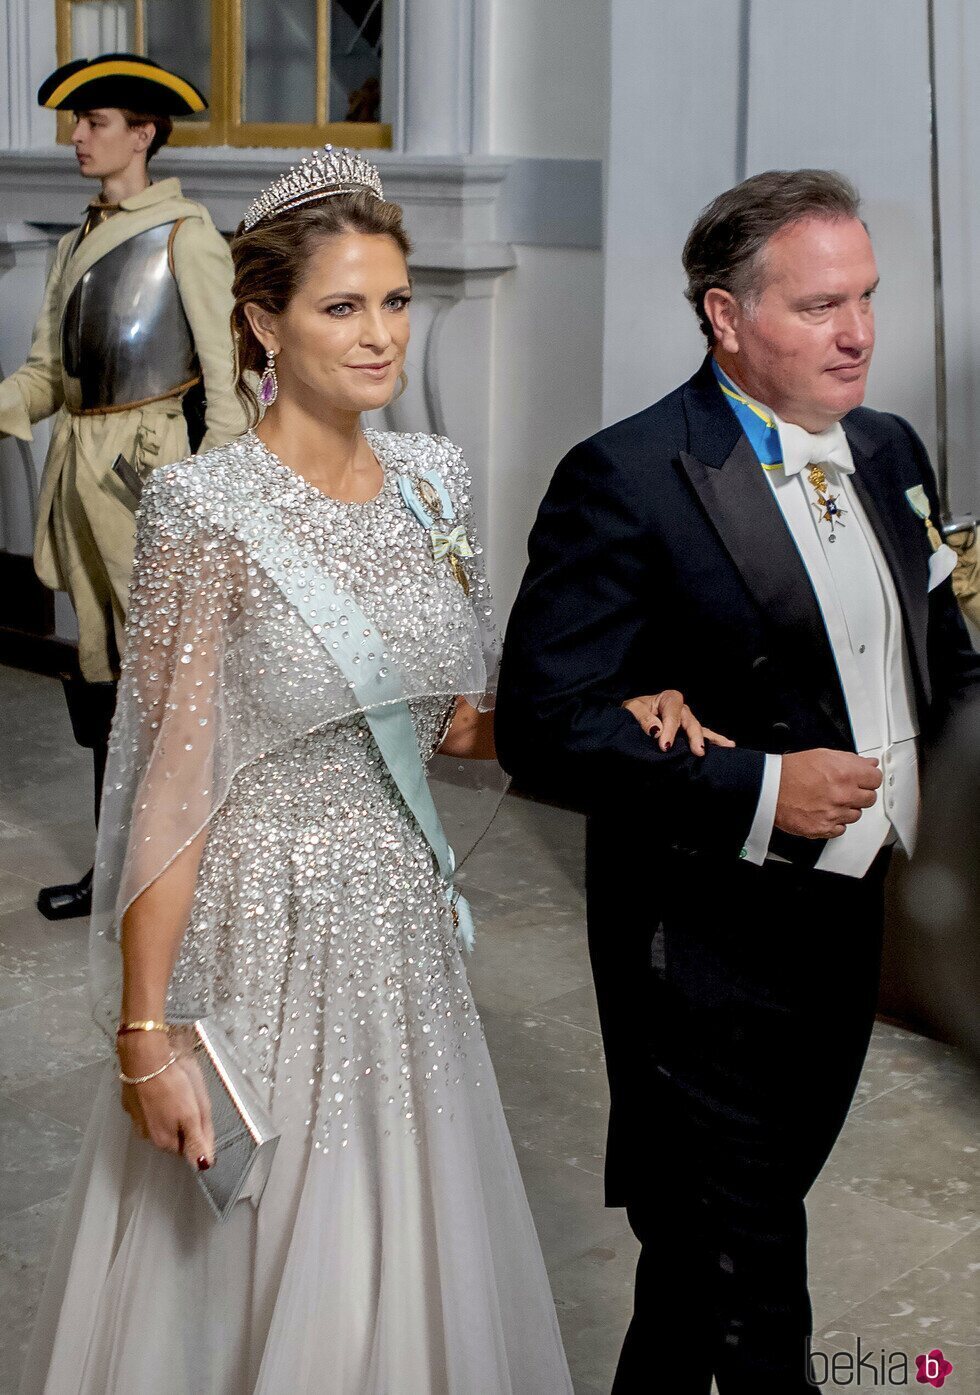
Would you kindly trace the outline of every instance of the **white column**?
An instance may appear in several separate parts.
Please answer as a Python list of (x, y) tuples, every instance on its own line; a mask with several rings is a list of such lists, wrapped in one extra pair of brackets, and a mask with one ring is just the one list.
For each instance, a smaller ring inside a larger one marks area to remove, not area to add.
[(977, 251), (977, 230), (980, 226), (980, 89), (974, 76), (975, 58), (980, 49), (980, 8), (971, 0), (946, 0), (936, 5), (938, 116), (947, 369), (948, 449), (950, 473), (950, 502), (953, 513), (980, 511), (980, 260)]
[(55, 9), (53, 0), (0, 0), (0, 149), (26, 149), (50, 146), (55, 141), (55, 115), (37, 107), (36, 92), (41, 83), (57, 66), (55, 31)]
[(402, 0), (401, 25), (402, 61), (402, 128), (399, 134), (399, 146), (411, 155), (457, 155), (471, 152), (473, 138), (474, 0)]
[[(787, 7), (778, 0), (753, 0), (749, 86), (748, 171), (810, 166), (840, 170), (858, 186), (882, 281), (876, 297), (877, 339), (866, 405), (906, 416), (932, 451), (935, 443), (935, 396), (926, 10), (924, 0), (866, 0), (858, 7), (845, 0), (825, 0), (817, 7)], [(825, 88), (812, 74), (832, 74), (833, 100), (827, 101)], [(946, 77), (939, 71), (940, 93), (945, 93)]]
[(500, 278), (512, 268), (515, 259), (509, 248), (487, 249), (474, 260), (444, 243), (442, 256), (435, 247), (420, 249), (411, 261), (415, 291), (412, 313), (412, 335), (406, 363), (409, 384), (403, 396), (380, 414), (378, 424), (384, 429), (427, 432), (447, 436), (463, 449), (472, 477), (475, 514), (480, 520), (492, 573), (496, 556), (493, 535), (495, 486), (492, 444), (492, 394), (495, 290)]
[[(24, 223), (0, 225), (0, 378), (21, 366), (29, 350), (33, 328), (40, 306), (56, 237)], [(50, 423), (35, 425), (33, 440), (30, 444), (11, 437), (0, 438), (0, 549), (27, 556), (32, 552), (37, 486), (50, 434)]]
[(641, 0), (612, 0), (610, 137), (607, 170), (603, 418), (611, 422), (641, 409), (677, 386), (695, 370), (706, 346), (685, 298), (681, 254), (685, 238), (700, 208), (735, 180), (739, 101), (739, 5), (730, 0), (701, 0), (696, 4), (660, 6)]

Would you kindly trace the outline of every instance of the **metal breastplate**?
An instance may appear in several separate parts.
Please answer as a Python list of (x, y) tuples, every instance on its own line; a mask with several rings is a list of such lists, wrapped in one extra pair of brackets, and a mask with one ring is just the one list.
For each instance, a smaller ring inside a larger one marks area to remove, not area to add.
[(193, 337), (169, 263), (168, 244), (174, 224), (166, 223), (141, 232), (110, 251), (85, 272), (71, 293), (62, 322), (61, 347), (69, 411), (99, 411), (169, 396), (198, 377), (200, 372)]

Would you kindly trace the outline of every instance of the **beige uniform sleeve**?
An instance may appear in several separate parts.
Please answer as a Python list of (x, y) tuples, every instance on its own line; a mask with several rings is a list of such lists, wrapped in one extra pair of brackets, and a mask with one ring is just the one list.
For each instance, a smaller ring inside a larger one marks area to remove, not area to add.
[(29, 355), (25, 364), (0, 382), (0, 433), (31, 441), (33, 424), (53, 414), (63, 404), (63, 391), (60, 343), (61, 319), (61, 281), (76, 233), (72, 231), (60, 240), (47, 281), (40, 315), (36, 323)]
[(233, 271), (229, 248), (225, 240), (210, 221), (189, 217), (178, 229), (173, 242), (174, 271), (202, 370), (206, 400), (206, 433), (199, 449), (200, 453), (236, 438), (244, 432), (247, 424), (244, 411), (235, 394), (235, 361), (230, 325)]

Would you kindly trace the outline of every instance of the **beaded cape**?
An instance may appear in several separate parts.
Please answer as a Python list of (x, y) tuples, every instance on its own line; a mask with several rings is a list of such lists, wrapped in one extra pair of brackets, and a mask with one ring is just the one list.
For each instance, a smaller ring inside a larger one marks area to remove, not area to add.
[[(236, 778), (248, 778), (249, 768), (316, 731), (363, 714), (357, 695), (329, 655), (329, 627), (348, 623), (343, 615), (323, 616), (328, 642), (315, 635), (256, 557), (247, 540), (257, 514), (274, 519), (291, 549), (306, 549), (381, 632), (384, 653), (365, 652), (364, 661), (381, 659), (397, 673), (404, 699), (442, 701), (447, 728), (459, 696), (484, 712), (493, 706), (499, 645), (482, 553), (475, 534), (468, 473), (459, 449), (442, 437), (366, 431), (385, 477), (377, 499), (359, 505), (330, 500), (275, 457), (251, 432), (231, 444), (156, 470), (145, 487), (137, 519), (136, 549), (118, 697), (105, 780), (96, 858), (91, 935), (91, 991), (96, 1021), (111, 1034), (118, 1014), (121, 975), (120, 928), (125, 910), (215, 818)], [(417, 483), (432, 470), (441, 478), (474, 553), (465, 562), (468, 595), (445, 560), (435, 559), (430, 536), (399, 498), (400, 482)], [(453, 762), (454, 773), (471, 786), (453, 799), (467, 827), (464, 847), (447, 825), (458, 859), (483, 831), (504, 785), (496, 762)], [(171, 987), (170, 1015), (179, 1021), (209, 1012), (212, 967), (207, 942), (181, 949), (181, 960), (193, 960), (195, 973)]]

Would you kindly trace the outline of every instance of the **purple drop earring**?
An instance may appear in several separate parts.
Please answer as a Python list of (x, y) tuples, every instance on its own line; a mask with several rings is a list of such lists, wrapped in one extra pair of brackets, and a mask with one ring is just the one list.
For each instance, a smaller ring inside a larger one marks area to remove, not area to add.
[(261, 377), (259, 388), (259, 401), (267, 408), (275, 402), (278, 392), (278, 385), (275, 368), (275, 352), (267, 349), (267, 365)]

